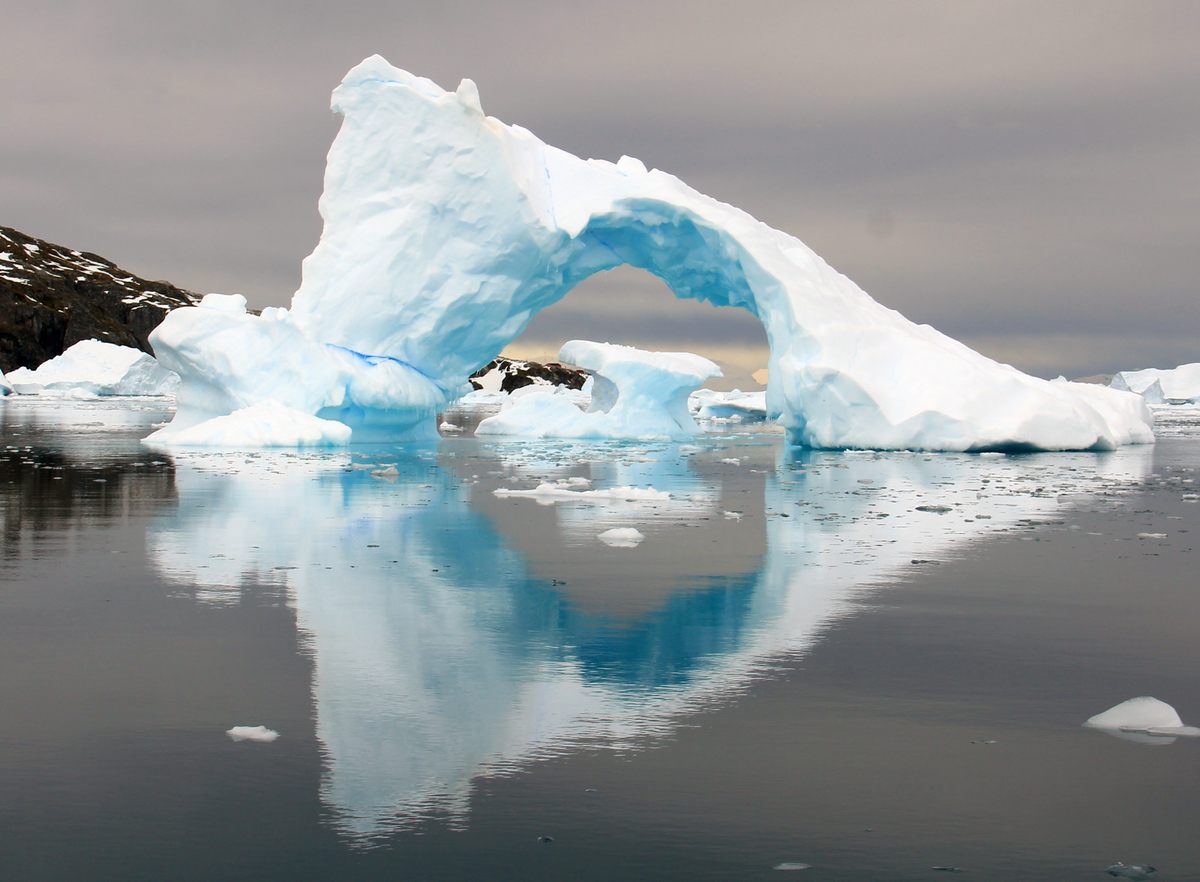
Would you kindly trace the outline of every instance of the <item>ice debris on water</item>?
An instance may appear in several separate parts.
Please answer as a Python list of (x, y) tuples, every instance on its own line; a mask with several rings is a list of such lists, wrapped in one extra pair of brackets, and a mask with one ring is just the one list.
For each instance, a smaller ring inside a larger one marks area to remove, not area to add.
[(246, 741), (265, 743), (273, 742), (279, 738), (279, 733), (262, 725), (255, 726), (235, 726), (226, 731), (227, 736), (232, 740), (237, 742)]
[(532, 490), (517, 490), (499, 487), (492, 492), (495, 496), (503, 498), (533, 498), (541, 504), (549, 505), (561, 501), (613, 501), (636, 502), (659, 502), (669, 500), (671, 496), (670, 492), (656, 490), (652, 487), (644, 488), (626, 486), (600, 490), (571, 489), (576, 484), (550, 483), (542, 483)]
[(798, 871), (811, 869), (812, 865), (805, 863), (788, 861), (790, 862), (782, 862), (776, 865), (773, 869), (779, 871)]

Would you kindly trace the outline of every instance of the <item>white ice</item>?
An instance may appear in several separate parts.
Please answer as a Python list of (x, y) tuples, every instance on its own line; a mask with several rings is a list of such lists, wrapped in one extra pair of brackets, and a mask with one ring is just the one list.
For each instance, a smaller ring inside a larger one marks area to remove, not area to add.
[(1200, 737), (1200, 728), (1184, 725), (1175, 708), (1165, 702), (1149, 696), (1140, 696), (1125, 701), (1088, 719), (1083, 725), (1088, 727), (1121, 732), (1173, 737)]
[(352, 426), (354, 441), (432, 433), (436, 411), (461, 394), (467, 377), (522, 332), (529, 320), (589, 276), (627, 263), (661, 277), (677, 296), (746, 309), (763, 321), (771, 347), (766, 405), (798, 444), (822, 447), (937, 449), (1102, 449), (1152, 441), (1151, 418), (1142, 398), (1102, 387), (1038, 380), (878, 304), (800, 241), (631, 158), (586, 161), (544, 143), (527, 130), (484, 115), (475, 83), (465, 79), (453, 93), (371, 56), (351, 70), (333, 94), (333, 107), (344, 119), (329, 155), (320, 210), (325, 223), (320, 241), (308, 259), (290, 311), (269, 310), (261, 317), (185, 307), (172, 312), (151, 340), (164, 363), (184, 376), (176, 421), (187, 426), (269, 398)]
[(278, 739), (280, 733), (258, 724), (257, 726), (235, 726), (226, 731), (227, 736), (234, 741), (247, 741), (263, 743), (269, 743)]
[(1143, 395), (1149, 403), (1200, 403), (1200, 363), (1190, 363), (1171, 369), (1145, 369), (1133, 371), (1123, 371), (1115, 374), (1110, 384), (1110, 388), (1130, 391)]
[(91, 339), (75, 343), (58, 356), (48, 360), (35, 369), (21, 368), (9, 372), (7, 380), (18, 394), (42, 394), (58, 396), (172, 396), (181, 381), (177, 375), (159, 365), (154, 357), (134, 348)]
[(626, 548), (632, 548), (637, 546), (646, 538), (638, 529), (631, 527), (620, 527), (609, 529), (598, 534), (598, 540), (611, 547)]
[(210, 447), (236, 449), (274, 447), (335, 447), (349, 444), (351, 429), (341, 422), (319, 418), (271, 400), (238, 409), (230, 414), (216, 417), (186, 428), (165, 427), (146, 437), (145, 443), (152, 446), (175, 447)]
[(757, 421), (767, 418), (766, 391), (743, 392), (737, 389), (727, 392), (708, 389), (699, 389), (690, 397), (689, 405), (696, 413), (697, 418), (702, 420), (715, 419), (750, 421)]
[(688, 409), (688, 395), (707, 379), (721, 374), (717, 364), (692, 353), (647, 351), (619, 345), (573, 340), (562, 346), (557, 360), (591, 371), (591, 399), (586, 413), (574, 404), (574, 398), (553, 387), (528, 387), (529, 394), (506, 401), (500, 413), (480, 421), (475, 434), (569, 438), (613, 438), (668, 439), (685, 437), (699, 430)]

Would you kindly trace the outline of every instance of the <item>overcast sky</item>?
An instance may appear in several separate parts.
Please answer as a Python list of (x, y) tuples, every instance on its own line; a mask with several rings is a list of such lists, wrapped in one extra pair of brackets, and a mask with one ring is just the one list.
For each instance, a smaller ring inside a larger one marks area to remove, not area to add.
[[(451, 89), (465, 76), (477, 81), (486, 112), (584, 157), (633, 155), (802, 239), (881, 302), (1033, 373), (1071, 375), (1200, 361), (1200, 3), (1188, 2), (710, 2), (371, 2), (0, 2), (0, 224), (109, 257), (133, 272), (199, 291), (244, 292), (255, 306), (285, 304), (299, 283), (300, 263), (321, 234), (317, 211), (325, 154), (338, 126), (328, 96), (347, 69), (372, 52)], [(553, 352), (564, 339), (579, 336), (701, 352), (748, 367), (764, 363), (762, 331), (749, 315), (676, 300), (653, 277), (626, 268), (589, 281), (535, 320), (519, 343), (525, 351)]]

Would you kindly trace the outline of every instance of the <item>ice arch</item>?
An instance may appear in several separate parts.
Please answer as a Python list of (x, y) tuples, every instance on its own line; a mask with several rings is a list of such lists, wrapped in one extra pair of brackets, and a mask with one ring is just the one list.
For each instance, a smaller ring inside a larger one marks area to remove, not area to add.
[(456, 394), (467, 376), (517, 336), (532, 316), (594, 273), (628, 263), (661, 277), (677, 296), (745, 308), (762, 320), (771, 349), (768, 408), (787, 427), (793, 441), (811, 446), (964, 450), (998, 448), (1091, 449), (1152, 440), (1148, 413), (1137, 397), (1081, 384), (1053, 383), (1023, 374), (877, 303), (798, 240), (627, 156), (616, 163), (579, 158), (543, 143), (527, 130), (484, 116), (475, 84), (466, 79), (452, 93), (372, 56), (351, 70), (333, 94), (333, 108), (345, 118), (329, 154), (320, 208), (325, 224), (320, 242), (306, 261), (290, 314), (272, 313), (272, 345), (306, 353), (297, 363), (309, 366), (300, 391), (281, 382), (278, 358), (266, 362), (247, 345), (261, 319), (234, 316), (244, 358), (228, 358), (188, 330), (196, 309), (173, 312), (154, 339), (156, 351), (182, 376), (180, 427), (272, 397), (305, 412), (351, 424), (356, 438), (403, 433), (429, 421), (430, 411)]

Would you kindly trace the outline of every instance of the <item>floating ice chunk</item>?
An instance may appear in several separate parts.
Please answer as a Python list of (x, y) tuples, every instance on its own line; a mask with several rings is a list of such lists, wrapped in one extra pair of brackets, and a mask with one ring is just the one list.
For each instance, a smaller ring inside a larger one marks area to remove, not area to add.
[(773, 869), (779, 871), (798, 871), (810, 869), (813, 867), (809, 864), (800, 862), (789, 861), (777, 864)]
[(247, 741), (263, 743), (271, 743), (279, 738), (278, 732), (261, 725), (255, 726), (235, 726), (226, 731), (227, 736), (234, 741)]
[(625, 346), (577, 340), (567, 342), (560, 351), (558, 360), (592, 371), (591, 404), (586, 412), (580, 410), (566, 394), (528, 386), (531, 392), (506, 404), (500, 413), (480, 422), (476, 435), (506, 435), (539, 437), (676, 438), (694, 434), (698, 429), (687, 407), (688, 395), (707, 378), (721, 375), (717, 364), (692, 353), (652, 352)]
[(60, 355), (48, 360), (35, 369), (19, 368), (8, 373), (8, 380), (19, 394), (45, 394), (66, 397), (118, 396), (167, 396), (175, 394), (180, 381), (177, 375), (161, 366), (152, 356), (134, 348), (91, 339), (75, 343)]
[(1139, 540), (1160, 539), (1167, 539), (1167, 533), (1153, 532), (1141, 532), (1136, 535)]
[(645, 538), (644, 534), (635, 528), (629, 527), (607, 529), (598, 535), (598, 539), (610, 547), (633, 548), (640, 544)]
[(334, 420), (323, 419), (274, 401), (266, 401), (237, 410), (228, 415), (215, 417), (185, 428), (169, 424), (144, 439), (150, 446), (241, 448), (284, 447), (334, 447), (348, 444), (351, 437), (351, 427)]
[(517, 490), (505, 488), (498, 488), (493, 491), (495, 496), (503, 498), (533, 498), (541, 504), (549, 505), (561, 501), (613, 501), (636, 502), (661, 502), (669, 500), (672, 496), (669, 492), (657, 490), (653, 488), (619, 487), (600, 490), (570, 489), (574, 484), (568, 486), (560, 483), (543, 483), (531, 490)]
[(1, 397), (13, 394), (14, 390), (11, 384), (4, 373), (0, 370), (0, 397)]
[(1127, 700), (1085, 721), (1084, 726), (1125, 733), (1142, 734), (1161, 737), (1200, 737), (1200, 728), (1184, 725), (1176, 710), (1171, 705), (1152, 697), (1142, 696)]

